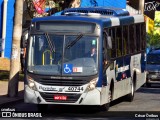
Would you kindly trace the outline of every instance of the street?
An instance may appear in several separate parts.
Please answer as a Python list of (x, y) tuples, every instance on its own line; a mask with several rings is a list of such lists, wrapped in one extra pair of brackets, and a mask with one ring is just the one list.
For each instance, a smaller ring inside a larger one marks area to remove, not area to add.
[[(155, 85), (150, 88), (142, 87), (137, 91), (136, 90), (134, 101), (130, 103), (130, 102), (125, 101), (123, 97), (111, 103), (111, 106), (108, 112), (106, 111), (100, 111), (100, 109), (98, 107), (94, 106), (71, 106), (65, 105), (67, 106), (50, 105), (48, 109), (47, 113), (45, 113), (45, 116), (52, 118), (52, 117), (56, 118), (80, 117), (92, 117), (92, 118), (96, 117), (101, 118), (105, 117), (110, 118), (122, 116), (120, 117), (135, 117), (135, 114), (139, 115), (139, 113), (143, 113), (142, 115), (146, 113), (152, 112), (156, 115), (160, 113), (157, 112), (160, 111), (160, 86), (158, 85), (155, 86)], [(7, 108), (15, 108), (16, 112), (38, 112), (36, 105), (32, 104), (26, 104), (22, 102), (11, 105), (4, 106)]]

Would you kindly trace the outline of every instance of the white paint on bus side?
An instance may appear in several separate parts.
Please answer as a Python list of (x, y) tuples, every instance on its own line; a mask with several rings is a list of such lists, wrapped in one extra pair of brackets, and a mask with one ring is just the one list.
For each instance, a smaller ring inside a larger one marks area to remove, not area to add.
[(111, 22), (111, 26), (119, 26), (120, 25), (120, 21), (119, 18), (115, 18), (117, 17), (113, 18), (110, 18)]

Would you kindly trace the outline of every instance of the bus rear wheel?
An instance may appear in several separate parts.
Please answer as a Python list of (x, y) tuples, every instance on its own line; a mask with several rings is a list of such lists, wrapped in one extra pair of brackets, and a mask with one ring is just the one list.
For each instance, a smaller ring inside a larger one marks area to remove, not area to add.
[(132, 102), (134, 98), (135, 86), (133, 80), (131, 80), (131, 93), (130, 93), (126, 96), (127, 100), (127, 101)]

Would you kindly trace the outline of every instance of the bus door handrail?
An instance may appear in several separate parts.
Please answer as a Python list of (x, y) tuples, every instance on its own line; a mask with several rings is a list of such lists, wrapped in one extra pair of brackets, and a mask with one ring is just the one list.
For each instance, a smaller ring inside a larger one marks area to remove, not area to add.
[(45, 61), (45, 55), (48, 51), (50, 55), (50, 65), (52, 65), (52, 58), (53, 58), (51, 53), (53, 53), (49, 50), (45, 50), (42, 55), (42, 65), (44, 65)]

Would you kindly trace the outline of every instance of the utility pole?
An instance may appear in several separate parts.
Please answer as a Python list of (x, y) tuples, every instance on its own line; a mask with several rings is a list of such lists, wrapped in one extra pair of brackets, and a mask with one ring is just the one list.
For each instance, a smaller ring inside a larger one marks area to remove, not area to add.
[(16, 0), (15, 4), (15, 8), (14, 23), (13, 33), (12, 44), (12, 52), (10, 66), (9, 85), (8, 83), (8, 96), (11, 97), (16, 97), (18, 94), (18, 84), (19, 78), (20, 62), (20, 43), (22, 32), (22, 27), (23, 11), (23, 4), (24, 0)]
[(144, 14), (144, 8), (145, 0), (139, 0), (139, 10), (141, 14)]

